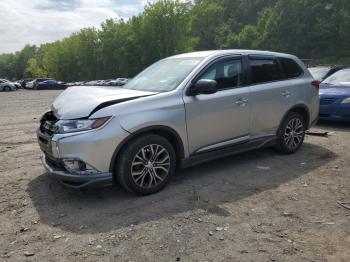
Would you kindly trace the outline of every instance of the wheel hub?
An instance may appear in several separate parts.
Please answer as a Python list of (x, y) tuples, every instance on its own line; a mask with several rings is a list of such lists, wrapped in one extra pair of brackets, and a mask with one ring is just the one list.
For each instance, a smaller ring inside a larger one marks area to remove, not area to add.
[(153, 162), (150, 161), (144, 166), (148, 169), (152, 169), (153, 167)]

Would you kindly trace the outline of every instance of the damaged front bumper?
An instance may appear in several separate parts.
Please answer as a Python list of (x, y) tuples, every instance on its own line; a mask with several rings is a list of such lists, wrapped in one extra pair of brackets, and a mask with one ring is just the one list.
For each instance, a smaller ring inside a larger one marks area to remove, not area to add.
[(47, 155), (43, 154), (41, 157), (41, 161), (44, 167), (48, 173), (59, 181), (66, 186), (74, 188), (81, 188), (91, 186), (105, 186), (112, 185), (113, 179), (112, 173), (103, 173), (89, 174), (79, 175), (70, 173), (66, 169), (59, 167), (59, 164), (54, 162), (58, 160), (49, 159)]
[(118, 145), (130, 134), (122, 129), (115, 117), (110, 121), (115, 123), (110, 124), (92, 131), (86, 131), (63, 134), (59, 134), (51, 132), (49, 124), (42, 123), (37, 130), (38, 143), (43, 154), (41, 158), (42, 164), (49, 173), (65, 185), (74, 188), (80, 188), (92, 185), (109, 185), (113, 183), (113, 156)]

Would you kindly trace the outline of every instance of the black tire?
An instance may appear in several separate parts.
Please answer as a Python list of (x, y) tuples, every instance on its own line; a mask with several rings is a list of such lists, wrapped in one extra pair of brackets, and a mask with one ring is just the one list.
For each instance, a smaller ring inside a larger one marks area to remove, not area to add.
[(277, 133), (277, 141), (276, 150), (284, 154), (292, 154), (298, 151), (302, 145), (304, 140), (306, 128), (306, 122), (304, 118), (299, 113), (293, 112), (289, 112), (282, 122), (280, 127)]
[(11, 91), (11, 88), (7, 86), (5, 86), (4, 89), (4, 91), (8, 92)]
[[(136, 138), (127, 144), (125, 146), (119, 154), (116, 165), (115, 172), (115, 176), (120, 185), (121, 185), (126, 189), (131, 192), (142, 195), (147, 195), (155, 193), (165, 187), (171, 176), (175, 173), (176, 167), (176, 155), (173, 147), (168, 140), (161, 136), (153, 134), (146, 134)], [(155, 151), (162, 151), (158, 158), (152, 161), (152, 159), (156, 154), (152, 153)], [(167, 159), (167, 155), (170, 163), (163, 164), (164, 162), (162, 158)], [(143, 153), (147, 154), (143, 156), (143, 160), (139, 157)], [(168, 172), (163, 171), (167, 168)]]

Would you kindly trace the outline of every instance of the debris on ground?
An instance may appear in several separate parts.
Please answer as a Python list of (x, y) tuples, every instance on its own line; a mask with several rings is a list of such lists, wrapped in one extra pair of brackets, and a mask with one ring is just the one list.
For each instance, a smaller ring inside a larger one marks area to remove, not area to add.
[(338, 204), (339, 205), (344, 208), (348, 210), (350, 210), (350, 205), (349, 205), (346, 203), (344, 203), (339, 201), (337, 202)]
[(257, 169), (264, 170), (270, 170), (271, 168), (267, 166), (257, 166)]
[(325, 138), (330, 137), (328, 136), (334, 133), (329, 132), (315, 132), (307, 131), (306, 130), (305, 135), (312, 136), (323, 137), (327, 137)]
[(30, 251), (25, 251), (24, 254), (26, 257), (34, 256), (35, 253)]

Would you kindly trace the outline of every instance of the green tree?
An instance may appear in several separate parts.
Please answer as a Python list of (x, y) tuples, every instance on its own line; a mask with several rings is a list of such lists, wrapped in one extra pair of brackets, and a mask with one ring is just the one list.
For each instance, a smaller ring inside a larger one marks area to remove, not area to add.
[(24, 73), (24, 77), (46, 77), (47, 75), (47, 74), (38, 64), (37, 60), (34, 58), (30, 58), (28, 61), (27, 66)]
[(190, 34), (190, 4), (181, 2), (178, 0), (173, 1), (167, 0), (161, 0), (153, 4), (147, 4), (143, 16), (143, 20), (142, 33), (145, 37), (144, 48), (144, 58), (147, 63), (150, 63), (162, 58), (179, 53), (193, 50), (193, 39)]
[(198, 0), (185, 2), (178, 0), (159, 0), (146, 5), (144, 12), (127, 20), (117, 19), (108, 19), (102, 23), (100, 29), (92, 28), (85, 28), (61, 40), (38, 46), (26, 45), (23, 49), (12, 54), (6, 54), (0, 55), (0, 77), (5, 77), (13, 80), (27, 76), (41, 76), (46, 75), (61, 80), (67, 81), (116, 78), (117, 77), (131, 77), (155, 61), (175, 54), (197, 50), (238, 48), (247, 49), (261, 49), (293, 53), (303, 58), (311, 58), (324, 63), (350, 63), (350, 1), (337, 0)]

